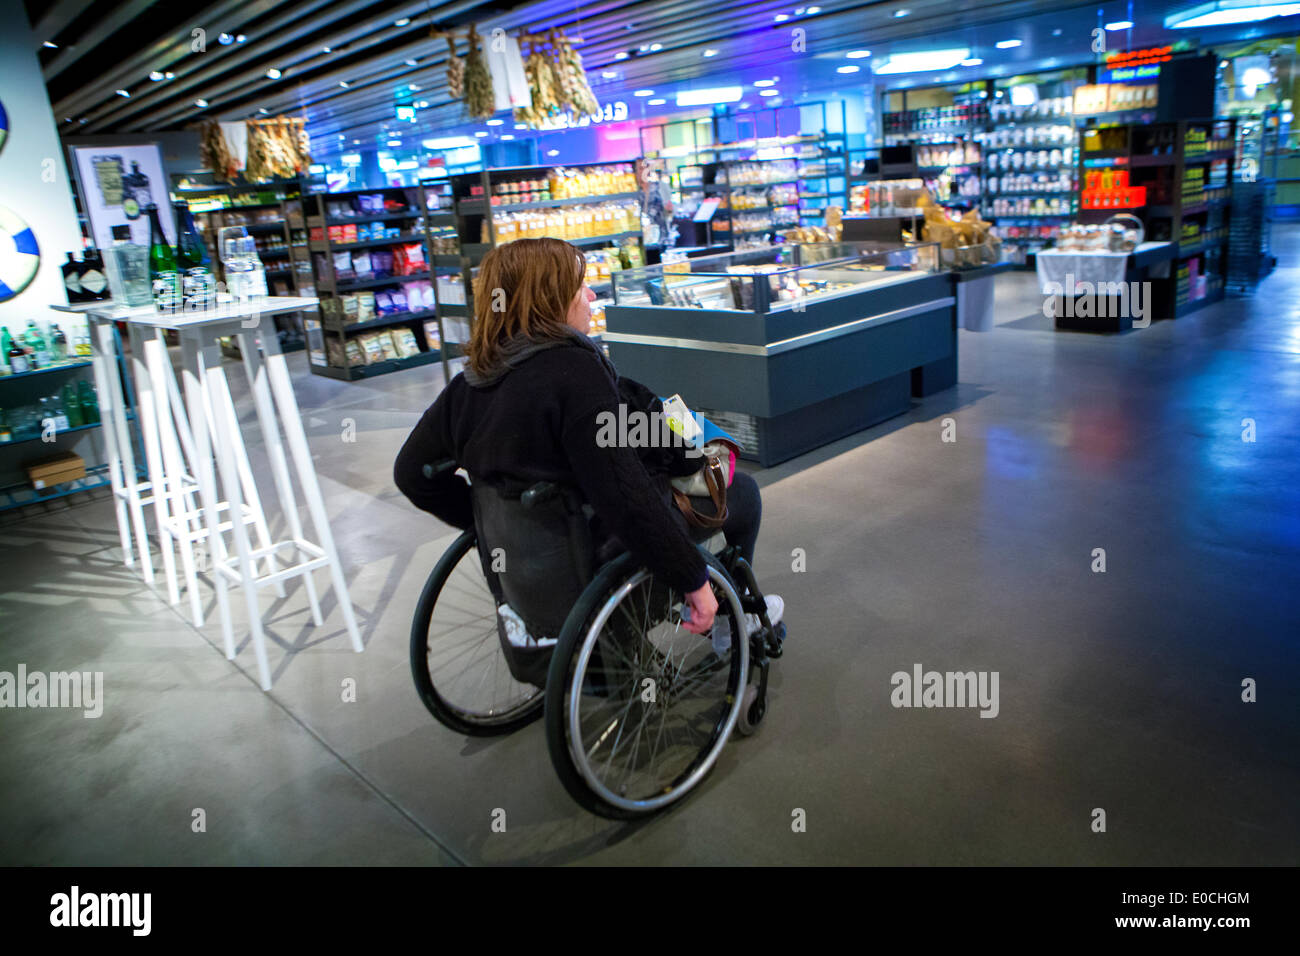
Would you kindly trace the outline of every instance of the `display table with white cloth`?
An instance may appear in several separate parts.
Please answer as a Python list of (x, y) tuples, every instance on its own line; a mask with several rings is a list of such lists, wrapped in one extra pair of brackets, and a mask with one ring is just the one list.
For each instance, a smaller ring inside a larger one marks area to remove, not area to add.
[[(1143, 327), (1153, 319), (1173, 317), (1173, 300), (1170, 264), (1177, 255), (1177, 244), (1170, 242), (1144, 242), (1131, 252), (1045, 250), (1035, 254), (1036, 267), (1041, 293), (1050, 297), (1045, 305), (1046, 313), (1055, 316), (1057, 329), (1093, 331), (1126, 331), (1136, 326)], [(1145, 314), (1138, 315), (1137, 304)]]

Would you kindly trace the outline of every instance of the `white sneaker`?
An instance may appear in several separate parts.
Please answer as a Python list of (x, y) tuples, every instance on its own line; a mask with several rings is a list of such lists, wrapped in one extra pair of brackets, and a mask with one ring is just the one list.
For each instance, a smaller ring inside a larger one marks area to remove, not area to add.
[(498, 609), (498, 613), (504, 622), (508, 641), (514, 646), (522, 648), (540, 648), (554, 645), (557, 641), (553, 639), (535, 639), (527, 632), (525, 623), (519, 615), (507, 604), (502, 604)]
[[(777, 595), (765, 595), (767, 615), (770, 623), (774, 628), (783, 618), (784, 606), (783, 599)], [(759, 614), (746, 614), (747, 635), (755, 632), (762, 626)]]

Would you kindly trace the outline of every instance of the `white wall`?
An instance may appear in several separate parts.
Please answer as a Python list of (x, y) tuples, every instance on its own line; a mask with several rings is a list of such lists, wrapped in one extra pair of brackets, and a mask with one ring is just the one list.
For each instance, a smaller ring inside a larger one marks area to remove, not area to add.
[(68, 251), (81, 251), (82, 244), (65, 157), (43, 80), (36, 51), (38, 44), (33, 35), (21, 0), (0, 0), (0, 98), (10, 121), (8, 135), (0, 151), (0, 204), (14, 211), (32, 228), (40, 248), (41, 260), (37, 276), (19, 295), (0, 303), (0, 323), (14, 331), (25, 327), (29, 319), (59, 321), (64, 330), (83, 328), (84, 323), (50, 311), (49, 304), (67, 304), (60, 268)]

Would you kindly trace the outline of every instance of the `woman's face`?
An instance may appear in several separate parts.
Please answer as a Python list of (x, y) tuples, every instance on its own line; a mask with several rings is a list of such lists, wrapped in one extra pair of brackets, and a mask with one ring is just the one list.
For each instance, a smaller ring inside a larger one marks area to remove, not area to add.
[(584, 334), (590, 334), (591, 316), (590, 303), (596, 299), (595, 293), (584, 282), (569, 307), (567, 317), (567, 325), (572, 328)]

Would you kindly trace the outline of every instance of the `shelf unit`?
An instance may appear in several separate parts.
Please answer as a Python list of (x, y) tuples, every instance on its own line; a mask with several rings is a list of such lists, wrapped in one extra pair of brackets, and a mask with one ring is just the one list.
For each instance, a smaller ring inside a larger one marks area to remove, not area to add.
[[(1138, 208), (1080, 209), (1078, 221), (1098, 224), (1118, 212), (1131, 212), (1143, 220), (1147, 240), (1178, 242), (1178, 252), (1175, 261), (1174, 315), (1180, 317), (1223, 298), (1228, 279), (1229, 241), (1232, 234), (1231, 203), (1235, 150), (1229, 146), (1207, 150), (1198, 142), (1235, 143), (1235, 119), (1206, 119), (1101, 127), (1095, 134), (1084, 138), (1080, 152), (1079, 178), (1082, 183), (1088, 172), (1106, 168), (1129, 169), (1130, 186), (1146, 186), (1146, 205)], [(1193, 297), (1193, 277), (1206, 277), (1203, 294)]]
[[(101, 421), (54, 431), (47, 442), (41, 435), (14, 438), (0, 444), (0, 512), (58, 499), (109, 485), (110, 480), (100, 433)], [(0, 376), (0, 405), (9, 428), (13, 426), (11, 415), (16, 408), (38, 404), (41, 392), (58, 393), (67, 382), (93, 381), (92, 365), (88, 357), (78, 356), (65, 362), (37, 370)], [(61, 451), (78, 453), (86, 462), (86, 477), (37, 490), (26, 480), (23, 470), (25, 463)], [(123, 392), (128, 421), (133, 422), (134, 395), (119, 351), (117, 370), (124, 380)], [(134, 442), (134, 429), (128, 430)]]
[[(308, 263), (321, 304), (319, 318), (308, 320), (309, 369), (315, 374), (348, 382), (443, 360), (444, 337), (439, 308), (422, 306), (388, 313), (350, 321), (343, 299), (358, 293), (396, 292), (406, 283), (428, 281), (436, 285), (432, 254), (431, 221), (449, 221), (450, 215), (439, 210), (446, 199), (434, 184), (405, 187), (388, 187), (305, 196), (300, 207), (285, 210), (290, 231), (303, 239), (294, 246), (295, 261)], [(411, 245), (420, 246), (427, 268), (403, 275), (338, 275), (335, 254), (347, 256), (350, 263), (356, 253), (366, 254)], [(420, 350), (417, 354), (350, 365), (347, 345), (354, 336), (409, 328)], [(368, 227), (381, 222), (385, 231), (396, 229), (396, 234), (351, 241), (331, 239), (331, 229), (352, 225)], [(381, 197), (385, 212), (362, 212), (362, 197)], [(437, 345), (432, 344), (427, 323), (435, 324)]]
[[(698, 165), (700, 185), (705, 197), (719, 197), (722, 202), (714, 218), (713, 235), (717, 240), (728, 239), (735, 248), (737, 238), (771, 233), (801, 225), (802, 216), (800, 180), (797, 175), (797, 162), (794, 158), (782, 159), (719, 161)], [(774, 171), (761, 183), (738, 182), (738, 172), (744, 168)], [(738, 216), (767, 213), (771, 218), (771, 224), (763, 227), (743, 227), (738, 224)], [(778, 188), (787, 190), (788, 202), (773, 202)], [(737, 208), (736, 201), (742, 197), (748, 202), (761, 197), (763, 202)], [(718, 229), (718, 219), (725, 210), (726, 229)], [(776, 222), (777, 210), (786, 210), (786, 221)], [(793, 209), (793, 220), (788, 216)]]
[[(605, 203), (636, 204), (637, 208), (632, 217), (638, 228), (593, 236), (558, 236), (588, 253), (589, 262), (597, 249), (635, 245), (637, 258), (644, 264), (640, 218), (641, 192), (622, 189), (600, 195), (492, 203), (492, 197), (503, 198), (500, 190), (509, 185), (546, 180), (553, 167), (538, 166), (489, 169), (450, 177), (454, 214), (448, 218), (459, 238), (459, 252), (456, 256), (438, 255), (433, 262), (434, 269), (452, 271), (459, 277), (459, 289), (463, 291), (463, 302), (443, 302), (443, 286), (437, 286), (439, 314), (464, 320), (459, 333), (466, 337), (473, 315), (474, 294), (473, 281), (484, 255), (502, 242), (494, 217), (495, 213), (561, 211), (575, 216), (583, 207)], [(569, 165), (564, 168), (578, 171), (626, 164), (595, 163)], [(593, 317), (603, 313), (603, 306), (612, 302), (612, 295), (605, 295), (593, 303)], [(451, 353), (453, 357), (464, 353), (452, 344)], [(609, 282), (597, 282), (594, 287), (609, 287)], [(593, 326), (593, 336), (598, 334), (598, 326)]]

